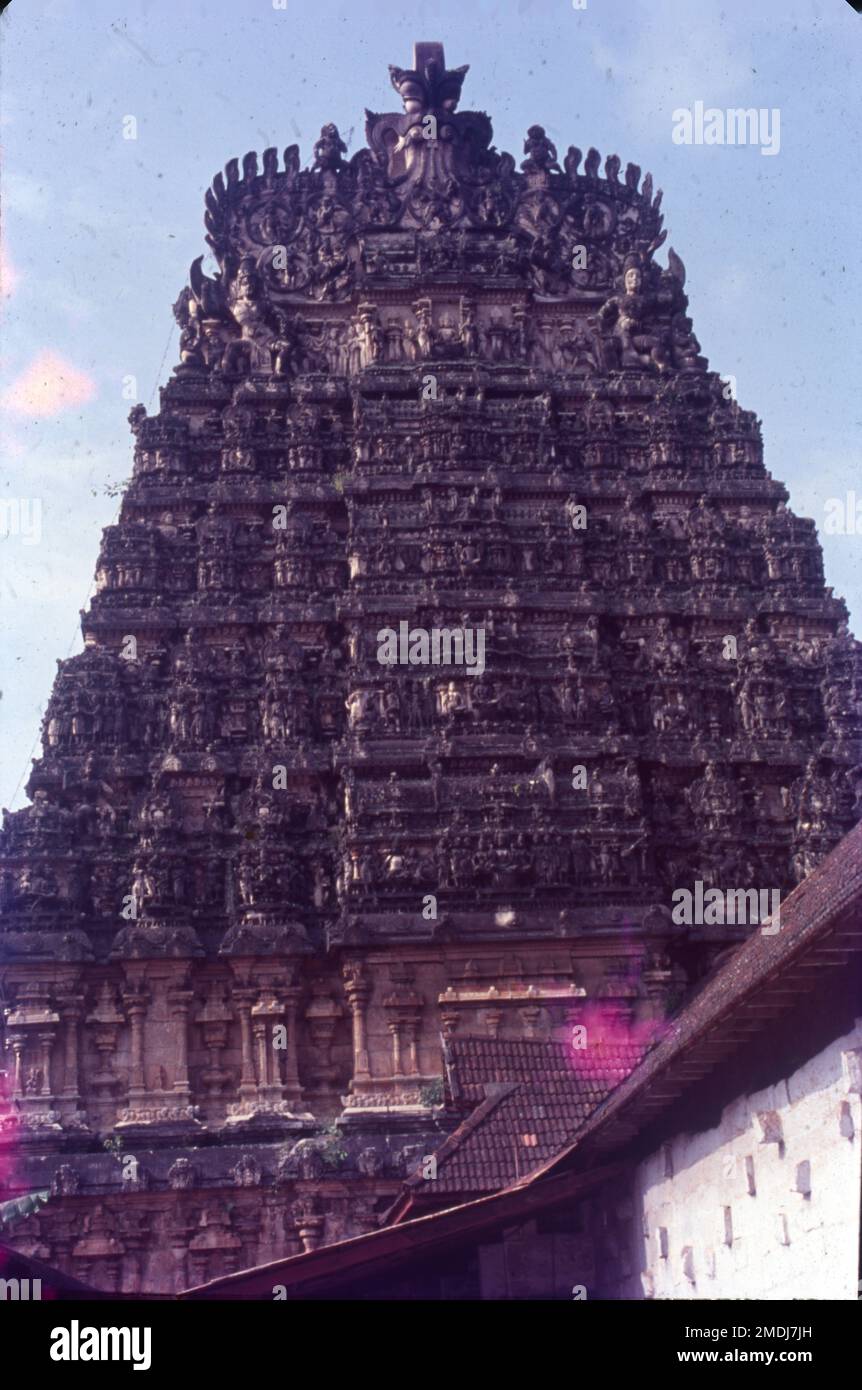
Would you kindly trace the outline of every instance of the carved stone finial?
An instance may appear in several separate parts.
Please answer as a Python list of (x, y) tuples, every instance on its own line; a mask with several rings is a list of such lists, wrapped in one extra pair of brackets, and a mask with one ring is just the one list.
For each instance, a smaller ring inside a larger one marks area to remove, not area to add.
[(453, 70), (446, 70), (443, 44), (436, 42), (419, 42), (414, 45), (414, 69), (406, 70), (390, 65), (391, 82), (402, 98), (405, 112), (409, 115), (420, 115), (428, 112), (451, 113), (456, 109), (459, 99), (464, 78), (469, 68), (469, 64)]

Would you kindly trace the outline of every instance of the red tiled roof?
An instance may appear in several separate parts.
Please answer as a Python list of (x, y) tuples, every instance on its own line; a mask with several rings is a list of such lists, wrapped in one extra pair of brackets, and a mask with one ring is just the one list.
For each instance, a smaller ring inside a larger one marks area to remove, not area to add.
[(466, 1100), (483, 1100), (487, 1084), (497, 1082), (525, 1082), (534, 1084), (546, 1080), (569, 1080), (576, 1075), (585, 1096), (596, 1093), (607, 1094), (609, 1077), (615, 1084), (630, 1072), (644, 1051), (633, 1044), (601, 1043), (577, 1053), (567, 1044), (553, 1040), (528, 1040), (463, 1037), (449, 1040), (446, 1045), (447, 1079), (451, 1092), (458, 1090)]
[(434, 1200), (441, 1196), (492, 1192), (517, 1181), (548, 1160), (566, 1143), (600, 1102), (636, 1065), (644, 1050), (633, 1044), (596, 1044), (578, 1053), (566, 1044), (557, 1041), (493, 1039), (467, 1037), (450, 1040), (445, 1048), (448, 1094), (456, 1105), (472, 1104), (474, 1108), (436, 1152), (437, 1170), (435, 1179), (426, 1179), (421, 1168), (407, 1180), (406, 1187), (415, 1194)]

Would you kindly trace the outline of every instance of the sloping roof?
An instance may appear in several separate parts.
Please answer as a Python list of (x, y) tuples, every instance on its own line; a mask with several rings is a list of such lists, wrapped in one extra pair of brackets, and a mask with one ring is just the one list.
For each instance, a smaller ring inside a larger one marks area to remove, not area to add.
[(579, 1092), (587, 1103), (596, 1101), (630, 1072), (642, 1053), (636, 1045), (604, 1042), (575, 1056), (569, 1044), (554, 1040), (495, 1039), (484, 1037), (461, 1037), (451, 1039), (444, 1045), (448, 1085), (454, 1100), (461, 1096), (473, 1102), (483, 1099), (489, 1082), (523, 1082), (533, 1084), (552, 1080), (577, 1078)]
[(445, 1051), (448, 1090), (454, 1102), (475, 1107), (436, 1152), (436, 1176), (431, 1183), (424, 1178), (421, 1167), (407, 1179), (406, 1188), (435, 1200), (443, 1196), (492, 1192), (516, 1182), (552, 1157), (573, 1134), (598, 1104), (637, 1064), (643, 1049), (634, 1044), (595, 1045), (580, 1052), (561, 1042), (545, 1040), (517, 1040), (465, 1037), (448, 1041)]
[(283, 1286), (289, 1298), (311, 1298), (335, 1295), (346, 1285), (356, 1288), (375, 1273), (392, 1271), (447, 1248), (459, 1248), (490, 1230), (529, 1218), (531, 1213), (568, 1205), (596, 1187), (619, 1176), (625, 1165), (617, 1163), (588, 1173), (564, 1173), (536, 1187), (521, 1185), (398, 1225), (383, 1227), (370, 1233), (195, 1286), (175, 1296), (179, 1299), (272, 1299), (274, 1286)]

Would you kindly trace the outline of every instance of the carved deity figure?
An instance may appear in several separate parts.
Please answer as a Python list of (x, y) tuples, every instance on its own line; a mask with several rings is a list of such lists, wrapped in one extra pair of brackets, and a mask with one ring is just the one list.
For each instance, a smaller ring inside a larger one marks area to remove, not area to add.
[(271, 369), (271, 355), (269, 346), (268, 311), (253, 256), (245, 256), (241, 262), (229, 298), (229, 310), (240, 329), (240, 337), (229, 342), (225, 350), (222, 362), (223, 370), (228, 373), (240, 371), (267, 371)]
[(342, 156), (347, 153), (347, 146), (341, 138), (337, 126), (330, 123), (322, 127), (319, 138), (313, 147), (314, 169), (322, 171), (338, 171), (344, 162)]
[(599, 310), (598, 321), (602, 328), (611, 330), (619, 344), (621, 367), (656, 365), (662, 371), (672, 365), (666, 333), (656, 325), (656, 312), (669, 296), (645, 291), (643, 272), (639, 263), (629, 261), (624, 272), (622, 291), (610, 297)]
[(297, 326), (289, 320), (285, 314), (278, 312), (276, 316), (278, 327), (278, 334), (269, 342), (269, 349), (272, 356), (272, 369), (276, 376), (290, 376), (298, 370), (300, 361), (300, 346)]
[(521, 168), (527, 173), (556, 171), (562, 172), (558, 163), (556, 147), (547, 136), (543, 127), (539, 125), (533, 125), (528, 130), (524, 145), (524, 152), (527, 157), (522, 163)]
[(741, 798), (737, 787), (724, 773), (720, 774), (714, 761), (709, 761), (705, 769), (704, 776), (693, 784), (686, 793), (686, 799), (698, 823), (708, 831), (725, 831), (730, 829), (737, 818), (741, 807)]
[(475, 317), (475, 306), (468, 299), (462, 299), (460, 307), (460, 327), (459, 331), (460, 341), (466, 357), (475, 357), (479, 349), (479, 333)]

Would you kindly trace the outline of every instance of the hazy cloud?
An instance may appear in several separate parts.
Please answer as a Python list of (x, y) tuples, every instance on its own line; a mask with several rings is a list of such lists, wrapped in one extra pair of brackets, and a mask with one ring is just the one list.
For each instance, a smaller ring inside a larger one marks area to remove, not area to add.
[(0, 399), (0, 405), (12, 413), (25, 416), (50, 417), (88, 402), (96, 395), (96, 384), (94, 380), (58, 354), (49, 349), (43, 349), (14, 381), (6, 389)]

